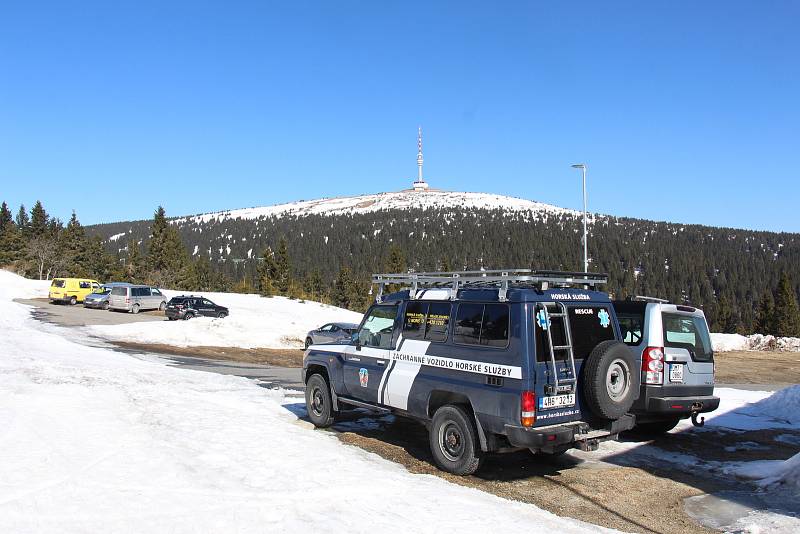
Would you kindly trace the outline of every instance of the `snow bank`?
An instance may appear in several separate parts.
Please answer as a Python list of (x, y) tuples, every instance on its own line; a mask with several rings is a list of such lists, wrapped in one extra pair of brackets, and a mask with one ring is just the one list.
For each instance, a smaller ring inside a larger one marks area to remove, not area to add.
[[(230, 315), (223, 319), (201, 318), (185, 321), (141, 322), (118, 325), (107, 325), (86, 327), (91, 334), (116, 341), (169, 344), (176, 346), (216, 346), (250, 348), (302, 348), (307, 332), (329, 322), (360, 322), (362, 314), (331, 306), (309, 301), (302, 302), (282, 297), (265, 298), (253, 294), (213, 293), (202, 294), (214, 302), (230, 309)], [(173, 291), (164, 291), (169, 298), (180, 293)]]
[(484, 532), (494, 530), (587, 533), (602, 530), (595, 526), (562, 518), (531, 505), (511, 501), (425, 475), (412, 475), (396, 464), (339, 442), (333, 434), (310, 429), (281, 404), (303, 404), (302, 398), (262, 388), (247, 379), (169, 367), (143, 356), (139, 359), (107, 349), (76, 344), (58, 334), (64, 330), (32, 320), (26, 307), (10, 302), (10, 297), (27, 296), (28, 284), (2, 273), (0, 277), (0, 416), (2, 455), (0, 463), (0, 532), (364, 532)]
[[(709, 428), (718, 427), (737, 430), (781, 429), (796, 429), (800, 423), (800, 386), (791, 386), (774, 393), (763, 391), (753, 391), (728, 388), (715, 388), (714, 394), (720, 398), (720, 404), (717, 410), (703, 415)], [(683, 420), (675, 431), (682, 431), (692, 426), (690, 420)]]
[(759, 401), (748, 405), (740, 410), (741, 413), (753, 416), (763, 416), (783, 421), (800, 426), (800, 385), (793, 385), (778, 391), (770, 396)]
[(770, 335), (754, 334), (746, 336), (735, 334), (711, 333), (711, 339), (713, 347), (715, 351), (745, 351), (749, 350), (768, 351), (784, 351), (789, 352), (800, 351), (800, 338), (790, 337), (777, 337)]
[(730, 470), (741, 478), (756, 480), (759, 486), (774, 490), (784, 489), (796, 494), (800, 497), (800, 453), (784, 461), (778, 460), (765, 460), (741, 463)]
[(48, 280), (33, 280), (22, 277), (6, 270), (0, 269), (0, 299), (5, 300), (10, 300), (14, 298), (21, 298), (25, 299), (36, 298), (47, 298), (51, 282)]

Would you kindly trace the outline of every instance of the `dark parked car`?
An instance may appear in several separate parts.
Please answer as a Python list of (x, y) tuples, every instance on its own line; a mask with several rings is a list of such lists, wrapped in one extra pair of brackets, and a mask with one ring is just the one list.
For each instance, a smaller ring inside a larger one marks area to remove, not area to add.
[(201, 296), (182, 296), (173, 297), (168, 303), (165, 310), (165, 314), (169, 320), (177, 320), (181, 319), (186, 320), (201, 316), (223, 318), (229, 316), (229, 311), (227, 307), (219, 306), (208, 299)]

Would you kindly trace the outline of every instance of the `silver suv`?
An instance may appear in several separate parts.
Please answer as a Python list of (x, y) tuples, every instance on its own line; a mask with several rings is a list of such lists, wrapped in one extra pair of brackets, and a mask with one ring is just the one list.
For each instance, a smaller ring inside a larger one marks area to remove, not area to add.
[(692, 417), (694, 424), (702, 425), (695, 420), (698, 414), (715, 410), (719, 404), (719, 398), (713, 395), (715, 382), (713, 350), (707, 324), (702, 310), (689, 306), (672, 304), (665, 300), (648, 297), (637, 297), (626, 301), (613, 301), (624, 344), (642, 361), (641, 393), (630, 412), (636, 414), (637, 430), (641, 433), (657, 434), (667, 432), (676, 426), (681, 419)]
[(142, 310), (158, 309), (163, 311), (166, 306), (166, 298), (160, 290), (154, 287), (142, 285), (131, 285), (127, 286), (117, 286), (112, 289), (108, 299), (109, 307), (107, 309), (127, 311), (135, 314)]

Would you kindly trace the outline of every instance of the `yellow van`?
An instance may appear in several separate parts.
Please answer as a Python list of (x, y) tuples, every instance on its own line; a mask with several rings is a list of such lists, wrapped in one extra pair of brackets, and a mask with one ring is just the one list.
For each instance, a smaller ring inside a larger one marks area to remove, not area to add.
[(66, 302), (73, 305), (84, 301), (85, 297), (101, 286), (96, 280), (77, 278), (53, 278), (49, 293), (49, 298), (51, 302)]

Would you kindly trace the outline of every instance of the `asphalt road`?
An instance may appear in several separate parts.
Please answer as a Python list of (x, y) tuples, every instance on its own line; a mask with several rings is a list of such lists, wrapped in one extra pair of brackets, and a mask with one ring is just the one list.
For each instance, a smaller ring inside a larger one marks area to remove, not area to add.
[[(196, 357), (168, 355), (149, 350), (147, 354), (156, 355), (172, 366), (217, 373), (239, 376), (255, 380), (260, 385), (267, 387), (279, 387), (285, 389), (304, 389), (301, 379), (300, 368), (287, 368), (261, 364), (235, 362)], [(50, 303), (47, 299), (15, 299), (18, 303), (35, 306), (32, 315), (39, 320), (60, 326), (71, 327), (80, 327), (92, 325), (115, 325), (136, 322), (165, 321), (163, 312), (154, 311), (135, 314), (85, 308), (81, 305), (74, 306)], [(85, 337), (76, 340), (91, 346), (99, 346), (124, 353), (142, 353), (143, 351), (124, 348), (96, 337)]]
[(134, 322), (162, 321), (166, 319), (163, 312), (155, 311), (141, 312), (137, 314), (96, 309), (84, 308), (82, 304), (71, 306), (67, 304), (53, 304), (47, 299), (15, 299), (15, 302), (37, 307), (33, 313), (34, 317), (44, 321), (63, 326), (116, 325)]

